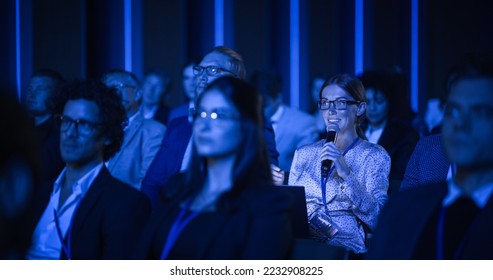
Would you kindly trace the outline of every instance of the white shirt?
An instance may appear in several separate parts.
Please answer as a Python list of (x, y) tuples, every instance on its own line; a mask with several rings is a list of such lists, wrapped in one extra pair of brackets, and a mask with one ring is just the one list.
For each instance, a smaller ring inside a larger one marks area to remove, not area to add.
[(54, 215), (54, 209), (57, 210), (61, 232), (65, 238), (75, 210), (77, 206), (85, 195), (102, 168), (103, 164), (98, 164), (72, 186), (72, 193), (67, 199), (63, 205), (59, 208), (59, 202), (60, 194), (66, 174), (66, 167), (62, 172), (54, 183), (54, 188), (47, 206), (37, 225), (32, 238), (32, 244), (26, 255), (26, 259), (60, 259), (62, 247), (62, 244), (58, 235)]
[(370, 126), (368, 128), (365, 133), (366, 138), (367, 136), (368, 141), (372, 143), (377, 144), (382, 134), (385, 127), (385, 125), (380, 128), (374, 129)]
[(159, 106), (157, 105), (153, 105), (155, 106), (152, 106), (150, 110), (145, 113), (144, 113), (143, 109), (141, 109), (143, 116), (146, 119), (152, 119), (159, 108)]
[[(493, 181), (480, 187), (474, 190), (470, 197), (475, 203), (479, 208), (484, 208), (484, 207), (493, 193)], [(455, 180), (451, 179), (448, 182), (448, 192), (442, 202), (442, 206), (445, 207), (452, 205), (462, 194), (462, 189), (456, 185)]]
[(284, 105), (280, 105), (274, 114), (271, 116), (270, 121), (271, 121), (274, 132), (275, 134), (277, 127), (278, 123), (284, 111)]

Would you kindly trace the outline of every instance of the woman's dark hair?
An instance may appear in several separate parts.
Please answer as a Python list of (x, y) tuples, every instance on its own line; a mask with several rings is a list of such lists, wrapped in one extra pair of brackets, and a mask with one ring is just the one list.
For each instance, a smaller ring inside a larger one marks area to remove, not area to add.
[[(339, 87), (349, 94), (355, 101), (366, 102), (365, 89), (363, 85), (359, 79), (353, 76), (346, 74), (340, 74), (332, 77), (326, 80), (321, 88), (319, 95), (322, 100), (322, 93), (325, 88), (330, 85), (335, 85)], [(357, 116), (356, 123), (355, 122), (356, 131), (359, 137), (363, 139), (367, 139), (361, 127), (361, 124), (365, 118), (365, 114), (360, 115), (362, 116)]]
[(119, 151), (123, 141), (124, 133), (123, 129), (127, 122), (126, 112), (122, 104), (121, 97), (115, 89), (106, 87), (102, 82), (94, 80), (87, 80), (85, 81), (78, 81), (72, 82), (63, 87), (60, 93), (56, 96), (55, 101), (56, 114), (62, 114), (66, 103), (70, 100), (83, 99), (95, 102), (100, 111), (100, 115), (103, 126), (103, 134), (111, 143), (104, 148), (103, 159), (106, 161)]
[[(240, 114), (241, 130), (241, 143), (238, 148), (236, 160), (233, 169), (233, 188), (222, 196), (219, 205), (225, 206), (229, 197), (237, 197), (239, 193), (247, 188), (261, 187), (272, 184), (267, 148), (263, 135), (263, 114), (259, 94), (253, 87), (244, 81), (230, 76), (226, 76), (213, 81), (197, 99), (197, 106), (201, 104), (203, 97), (208, 91), (213, 89), (218, 91), (236, 107)], [(207, 172), (206, 159), (198, 155), (195, 148), (193, 150), (191, 164), (186, 176), (186, 189), (188, 190), (183, 198), (189, 197), (199, 192), (204, 183)]]

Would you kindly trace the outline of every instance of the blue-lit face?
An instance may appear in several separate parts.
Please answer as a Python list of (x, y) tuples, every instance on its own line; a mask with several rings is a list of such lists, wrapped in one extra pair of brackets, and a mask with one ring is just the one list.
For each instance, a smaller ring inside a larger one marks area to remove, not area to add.
[(389, 103), (386, 97), (379, 91), (371, 88), (365, 90), (366, 96), (366, 101), (367, 105), (366, 110), (366, 116), (370, 124), (374, 126), (378, 126), (383, 124), (387, 119), (389, 107)]
[(469, 168), (489, 166), (493, 166), (493, 150), (491, 147), (491, 141), (493, 138), (493, 79), (483, 78), (478, 78), (474, 79), (466, 79), (459, 81), (451, 88), (445, 111), (442, 127), (442, 131), (443, 143), (449, 159), (459, 167), (465, 167)]
[(204, 95), (201, 100), (196, 109), (196, 114), (193, 126), (193, 131), (194, 143), (199, 155), (205, 157), (212, 159), (217, 159), (234, 156), (241, 142), (241, 124), (239, 118), (239, 112), (231, 102), (224, 97), (222, 93), (215, 89), (203, 93)]
[(150, 75), (146, 76), (142, 85), (142, 103), (149, 106), (157, 105), (161, 104), (165, 93), (165, 85), (163, 80), (157, 75)]
[[(328, 110), (321, 110), (327, 129), (328, 130), (334, 130), (343, 133), (356, 134), (355, 123), (357, 118), (358, 108), (359, 105), (355, 104), (347, 105), (347, 108), (342, 110), (336, 110), (334, 105), (332, 103)], [(328, 85), (322, 91), (321, 101), (331, 101), (340, 100), (355, 101), (349, 94), (337, 85)]]
[(52, 93), (53, 89), (53, 84), (50, 78), (44, 77), (33, 77), (30, 82), (29, 88), (27, 94), (26, 101), (26, 105), (28, 110), (30, 114), (34, 116), (47, 114), (49, 112), (47, 106), (47, 101), (50, 97)]
[(216, 52), (212, 52), (204, 56), (204, 57), (198, 66), (205, 68), (209, 66), (215, 66), (226, 71), (218, 71), (217, 74), (213, 75), (208, 74), (208, 72), (204, 70), (200, 74), (196, 76), (196, 91), (197, 95), (201, 94), (210, 83), (219, 78), (223, 76), (233, 76), (232, 71), (235, 71), (232, 68), (229, 57), (221, 53)]
[[(93, 130), (91, 134), (84, 135), (77, 130), (75, 123), (66, 129), (60, 132), (60, 146), (61, 156), (68, 166), (81, 167), (91, 163), (102, 162), (103, 158), (104, 138), (101, 134), (101, 130), (97, 129)], [(100, 121), (98, 106), (92, 101), (84, 99), (78, 99), (74, 100), (69, 100), (64, 107), (63, 115), (74, 120), (82, 120), (94, 123), (99, 123)]]

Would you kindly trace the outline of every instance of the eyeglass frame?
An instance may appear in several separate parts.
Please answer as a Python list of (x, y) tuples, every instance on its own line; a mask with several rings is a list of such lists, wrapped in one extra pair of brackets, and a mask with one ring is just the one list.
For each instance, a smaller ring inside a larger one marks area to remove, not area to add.
[[(76, 130), (80, 135), (87, 136), (91, 135), (99, 127), (104, 126), (104, 124), (102, 123), (96, 122), (80, 119), (74, 119), (70, 117), (59, 114), (58, 114), (54, 116), (55, 121), (61, 132), (65, 132), (69, 130), (73, 123), (74, 125), (75, 123), (75, 128)], [(90, 131), (84, 132), (84, 130), (81, 131), (79, 128), (82, 123), (82, 125), (86, 124), (90, 126), (89, 127)], [(65, 126), (61, 124), (64, 122), (64, 118), (65, 119), (69, 121), (68, 127), (64, 128)]]
[(196, 66), (193, 66), (193, 72), (194, 76), (198, 76), (205, 72), (207, 75), (213, 77), (219, 75), (219, 72), (213, 73), (211, 69), (216, 69), (221, 71), (226, 72), (233, 75), (233, 76), (237, 77), (237, 75), (233, 72), (227, 69), (217, 66), (213, 65), (207, 66), (194, 65)]
[[(235, 120), (239, 120), (241, 117), (236, 114), (229, 112), (213, 111), (209, 113), (204, 110), (194, 110), (192, 116), (194, 121), (200, 120), (204, 120), (209, 119), (213, 121), (220, 121)], [(215, 117), (212, 116), (215, 115)]]
[[(317, 107), (321, 110), (329, 110), (332, 103), (335, 110), (347, 110), (349, 104), (350, 105), (358, 105), (362, 102), (361, 101), (351, 100), (349, 100), (338, 98), (339, 99), (331, 100), (324, 99), (317, 101)], [(337, 108), (336, 102), (342, 102), (338, 104), (344, 104), (343, 108)], [(329, 103), (328, 107), (326, 108), (322, 108), (322, 102)]]
[(121, 90), (128, 88), (134, 90), (134, 91), (138, 89), (138, 87), (130, 84), (120, 83), (119, 81), (119, 83), (109, 86), (109, 88), (113, 88), (119, 91), (123, 91)]
[(483, 120), (490, 121), (493, 115), (493, 106), (479, 104), (474, 106), (468, 110), (464, 110), (456, 104), (452, 103), (446, 103), (444, 110), (444, 118), (450, 119), (456, 122), (459, 120), (463, 120), (466, 118), (471, 118), (476, 121)]

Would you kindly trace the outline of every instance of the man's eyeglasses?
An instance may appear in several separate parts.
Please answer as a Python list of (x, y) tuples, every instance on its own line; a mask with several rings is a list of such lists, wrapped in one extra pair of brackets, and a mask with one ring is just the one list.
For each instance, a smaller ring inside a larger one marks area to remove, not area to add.
[(473, 106), (466, 111), (460, 108), (457, 104), (450, 103), (446, 105), (444, 112), (444, 116), (449, 119), (456, 121), (462, 121), (469, 117), (476, 121), (489, 121), (493, 119), (493, 107), (486, 105), (477, 105)]
[(214, 121), (218, 121), (235, 120), (240, 118), (236, 114), (229, 112), (213, 111), (209, 113), (205, 111), (197, 111), (193, 114), (195, 122), (196, 121), (204, 120), (208, 118), (209, 118)]
[(204, 67), (198, 65), (193, 67), (193, 72), (195, 76), (197, 76), (201, 75), (204, 71), (205, 70), (207, 75), (210, 76), (215, 76), (221, 74), (222, 72), (226, 72), (235, 76), (236, 76), (236, 74), (229, 70), (216, 66), (208, 66)]
[(333, 104), (335, 109), (338, 110), (346, 110), (348, 105), (355, 105), (360, 103), (360, 101), (355, 101), (342, 99), (330, 100), (323, 99), (317, 102), (317, 104), (319, 109), (322, 110), (327, 110), (329, 109), (331, 104)]
[(75, 126), (75, 128), (80, 135), (87, 136), (91, 135), (96, 129), (98, 127), (103, 126), (103, 124), (86, 120), (78, 119), (76, 120), (71, 118), (67, 116), (60, 115), (56, 115), (55, 120), (61, 131), (64, 132), (68, 131), (72, 125), (73, 123)]
[(114, 88), (121, 92), (122, 90), (127, 89), (135, 90), (138, 88), (132, 85), (120, 83), (117, 83), (112, 85), (109, 87)]

